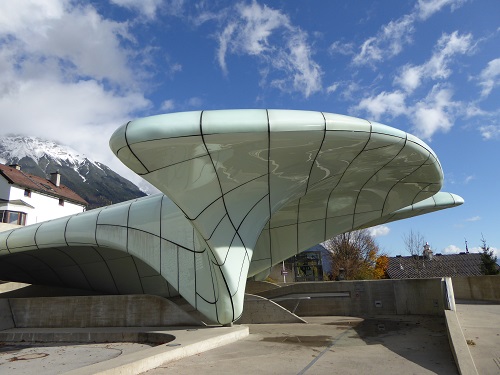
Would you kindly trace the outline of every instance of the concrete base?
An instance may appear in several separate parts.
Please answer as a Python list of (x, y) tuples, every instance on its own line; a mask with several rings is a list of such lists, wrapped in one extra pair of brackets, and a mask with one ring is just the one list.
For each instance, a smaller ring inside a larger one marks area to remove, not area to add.
[(0, 299), (0, 314), (3, 318), (0, 328), (37, 328), (92, 327), (133, 327), (200, 326), (204, 324), (193, 318), (169, 300), (157, 296), (143, 295), (133, 295), (113, 296), (84, 296), (62, 297), (18, 298)]

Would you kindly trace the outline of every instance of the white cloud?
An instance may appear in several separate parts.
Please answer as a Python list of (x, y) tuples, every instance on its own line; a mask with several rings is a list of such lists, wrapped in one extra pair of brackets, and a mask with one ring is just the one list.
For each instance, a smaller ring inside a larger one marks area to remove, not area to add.
[(417, 134), (416, 135), (428, 140), (430, 140), (435, 133), (439, 131), (446, 133), (453, 127), (455, 113), (460, 103), (452, 101), (452, 91), (446, 88), (442, 88), (436, 84), (424, 100), (420, 101), (413, 106), (410, 111), (411, 115), (410, 117), (413, 123), (413, 128)]
[(479, 130), (484, 140), (487, 140), (496, 139), (500, 138), (500, 126), (490, 125), (479, 126)]
[(165, 111), (170, 111), (174, 109), (176, 107), (175, 102), (173, 99), (168, 99), (163, 102), (161, 106), (161, 109)]
[(481, 220), (481, 217), (479, 216), (476, 216), (468, 218), (467, 217), (466, 221), (471, 222), (473, 222)]
[(419, 0), (411, 12), (382, 26), (375, 36), (371, 36), (361, 43), (359, 47), (359, 52), (354, 56), (352, 61), (354, 65), (371, 65), (375, 63), (384, 61), (397, 55), (403, 50), (404, 46), (412, 42), (412, 36), (415, 30), (415, 23), (418, 21), (424, 21), (435, 13), (439, 11), (446, 6), (451, 6), (452, 10), (463, 4), (463, 0)]
[(444, 254), (457, 254), (459, 253), (464, 251), (457, 246), (453, 245), (448, 245), (443, 251)]
[(418, 17), (423, 20), (427, 19), (435, 13), (441, 10), (444, 6), (450, 5), (452, 10), (454, 10), (462, 5), (466, 0), (419, 0), (416, 6), (416, 10), (418, 13)]
[(187, 105), (191, 107), (198, 108), (202, 106), (203, 102), (204, 101), (200, 98), (198, 97), (192, 97), (188, 99), (187, 104)]
[(0, 6), (0, 14), (6, 18), (14, 19), (0, 28), (0, 38), (4, 39), (3, 48), (10, 48), (15, 51), (12, 57), (17, 60), (15, 65), (17, 70), (23, 72), (27, 75), (40, 74), (45, 71), (44, 66), (48, 66), (66, 75), (79, 76), (89, 76), (99, 79), (105, 79), (115, 84), (131, 84), (133, 77), (131, 70), (127, 65), (128, 51), (120, 47), (120, 39), (129, 37), (125, 24), (103, 19), (92, 6), (81, 7), (77, 6), (71, 7), (68, 2), (62, 0), (49, 2), (52, 6), (42, 6), (35, 1), (3, 2)]
[(479, 83), (482, 87), (481, 96), (486, 97), (490, 94), (493, 88), (500, 85), (500, 58), (498, 58), (493, 60), (489, 61), (487, 67), (482, 70), (479, 76)]
[[(453, 245), (448, 245), (443, 251), (444, 254), (458, 254), (462, 252), (466, 252), (463, 250), (457, 246)], [(482, 253), (483, 251), (481, 247), (471, 247), (473, 248), (469, 248), (469, 253)], [(493, 252), (493, 255), (498, 257), (500, 253), (498, 248), (492, 247), (488, 248)]]
[(184, 0), (173, 0), (166, 2), (163, 0), (139, 0), (141, 1), (133, 0), (109, 0), (114, 4), (119, 6), (124, 7), (132, 11), (136, 11), (148, 19), (155, 19), (159, 10), (164, 11), (169, 14), (177, 15), (181, 13), (184, 4)]
[(464, 181), (465, 184), (467, 184), (476, 178), (475, 177), (474, 175), (470, 175), (466, 177)]
[(337, 82), (335, 83), (334, 83), (327, 87), (326, 92), (329, 94), (334, 92), (338, 89), (339, 85), (339, 83)]
[(335, 42), (331, 44), (329, 48), (329, 52), (332, 54), (339, 54), (347, 56), (349, 55), (353, 55), (354, 53), (354, 47), (355, 49), (354, 43), (350, 42), (348, 43), (344, 43), (339, 41), (335, 41)]
[(416, 66), (407, 64), (402, 68), (400, 73), (395, 79), (395, 83), (401, 86), (406, 92), (410, 93), (420, 86), (423, 80), (428, 79), (445, 79), (449, 77), (452, 72), (449, 66), (455, 55), (469, 53), (474, 48), (472, 34), (461, 35), (456, 31), (451, 34), (443, 34), (438, 41), (435, 47), (431, 58), (422, 65)]
[(401, 72), (395, 79), (395, 83), (402, 87), (406, 92), (413, 92), (421, 83), (423, 71), (423, 67), (419, 66), (406, 65), (401, 68)]
[(368, 228), (368, 230), (369, 234), (373, 237), (377, 237), (389, 235), (390, 229), (388, 226), (384, 225), (379, 225), (374, 227)]
[(123, 174), (125, 169), (109, 150), (108, 141), (113, 131), (134, 116), (134, 112), (147, 109), (151, 104), (139, 89), (141, 72), (129, 65), (131, 50), (123, 46), (132, 42), (126, 24), (105, 19), (90, 5), (82, 6), (77, 3), (63, 0), (45, 1), (0, 2), (0, 70), (0, 121), (2, 125), (0, 135), (9, 133), (30, 135), (60, 142), (112, 167)]
[[(270, 85), (276, 87), (285, 92), (297, 91), (308, 97), (312, 94), (321, 90), (321, 78), (322, 72), (320, 67), (312, 58), (312, 51), (307, 41), (308, 37), (307, 33), (292, 25), (288, 16), (265, 5), (260, 5), (255, 1), (249, 4), (240, 3), (236, 6), (232, 16), (218, 37), (219, 47), (217, 53), (218, 62), (224, 73), (228, 73), (226, 58), (228, 54), (255, 56), (263, 67), (260, 71), (263, 76), (264, 80), (270, 79)], [(271, 41), (271, 37), (280, 39), (278, 43)], [(278, 74), (280, 78), (269, 78), (274, 74)]]
[(379, 120), (383, 114), (389, 114), (390, 116), (395, 117), (406, 113), (407, 109), (405, 105), (405, 95), (402, 91), (388, 92), (384, 91), (377, 95), (362, 99), (358, 105), (353, 109), (365, 111), (370, 114), (370, 119)]

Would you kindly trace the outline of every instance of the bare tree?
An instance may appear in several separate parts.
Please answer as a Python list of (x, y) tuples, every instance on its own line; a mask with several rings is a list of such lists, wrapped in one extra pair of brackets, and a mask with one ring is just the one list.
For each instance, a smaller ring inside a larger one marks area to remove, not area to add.
[(420, 257), (425, 241), (423, 236), (420, 232), (411, 230), (408, 234), (404, 234), (403, 237), (404, 242), (406, 251), (409, 253), (413, 261), (414, 267), (419, 277), (423, 266), (423, 258)]
[(358, 279), (368, 279), (375, 278), (375, 271), (377, 257), (380, 255), (378, 246), (370, 234), (368, 230), (364, 229), (363, 230), (348, 232), (338, 235), (328, 240), (323, 244), (330, 252), (332, 263), (332, 271), (333, 275), (339, 275), (340, 269), (344, 270), (345, 279), (349, 280)]

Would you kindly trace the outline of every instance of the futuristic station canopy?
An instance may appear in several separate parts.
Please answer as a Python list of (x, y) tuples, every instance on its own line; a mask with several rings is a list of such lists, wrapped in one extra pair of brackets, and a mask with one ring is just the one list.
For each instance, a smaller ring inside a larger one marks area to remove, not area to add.
[(251, 276), (264, 277), (272, 265), (343, 232), (368, 227), (460, 205), (464, 199), (449, 193), (439, 192), (443, 182), (442, 168), (434, 152), (421, 140), (400, 130), (365, 120), (331, 113), (283, 110), (221, 110), (175, 113), (134, 120), (116, 130), (110, 141), (110, 148), (124, 164), (158, 188), (163, 193), (5, 232), (0, 233), (0, 279), (38, 284), (66, 286), (115, 294), (148, 293), (167, 297), (179, 294), (207, 317), (222, 324), (237, 320), (242, 312), (246, 279)]

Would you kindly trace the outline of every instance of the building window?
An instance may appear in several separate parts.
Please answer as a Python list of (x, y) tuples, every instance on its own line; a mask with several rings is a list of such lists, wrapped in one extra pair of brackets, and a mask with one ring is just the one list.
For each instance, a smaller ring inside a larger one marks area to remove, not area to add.
[(26, 221), (26, 213), (13, 211), (2, 210), (1, 212), (0, 210), (0, 222), (5, 223), (17, 225), (25, 225)]
[(64, 206), (64, 199), (60, 198), (59, 200), (59, 204), (60, 206)]
[(25, 189), (24, 192), (24, 196), (29, 197), (31, 197), (31, 190), (29, 189)]

